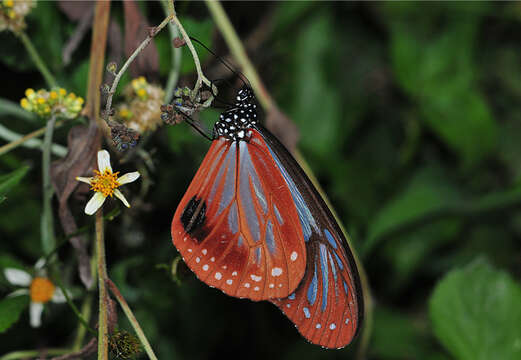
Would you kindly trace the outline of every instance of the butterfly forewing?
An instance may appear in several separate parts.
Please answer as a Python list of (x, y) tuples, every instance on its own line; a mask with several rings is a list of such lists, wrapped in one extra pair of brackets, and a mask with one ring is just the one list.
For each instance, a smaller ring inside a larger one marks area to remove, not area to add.
[(307, 258), (306, 273), (297, 290), (286, 298), (272, 300), (288, 317), (296, 326), (300, 333), (310, 342), (329, 348), (340, 348), (350, 343), (359, 330), (363, 312), (363, 304), (360, 281), (355, 261), (343, 234), (330, 211), (308, 178), (287, 150), (265, 129), (258, 125), (258, 130), (267, 144), (267, 148), (271, 154), (291, 191), (302, 227), (307, 249)]
[(243, 141), (233, 142), (221, 137), (214, 141), (208, 153), (176, 211), (172, 224), (172, 235), (173, 241), (186, 263), (203, 282), (220, 289), (228, 295), (258, 300), (286, 297), (295, 290), (303, 277), (306, 265), (306, 250), (295, 204), (285, 180), (271, 156), (264, 151), (259, 151), (259, 147)]

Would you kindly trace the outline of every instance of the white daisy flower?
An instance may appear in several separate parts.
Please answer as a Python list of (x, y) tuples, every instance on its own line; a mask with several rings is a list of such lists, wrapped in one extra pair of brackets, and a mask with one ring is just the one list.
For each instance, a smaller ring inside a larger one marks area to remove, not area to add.
[(41, 317), (45, 304), (49, 302), (58, 303), (62, 303), (66, 302), (65, 296), (60, 288), (55, 286), (49, 278), (47, 278), (43, 269), (44, 261), (41, 260), (36, 263), (35, 267), (37, 275), (33, 276), (27, 272), (23, 270), (15, 268), (4, 268), (4, 274), (8, 282), (13, 285), (24, 287), (15, 291), (7, 296), (29, 295), (31, 300), (29, 309), (30, 311), (30, 324), (33, 328), (41, 326)]
[(100, 150), (98, 153), (98, 166), (99, 170), (94, 170), (95, 176), (90, 178), (82, 177), (76, 177), (77, 180), (91, 185), (91, 190), (96, 192), (92, 198), (88, 202), (85, 208), (85, 213), (92, 216), (103, 204), (105, 200), (108, 196), (112, 197), (114, 195), (122, 201), (125, 206), (130, 207), (130, 205), (124, 196), (118, 188), (122, 185), (133, 182), (138, 179), (140, 175), (139, 172), (134, 172), (128, 173), (118, 178), (119, 171), (114, 173), (113, 174), (110, 162), (110, 156), (107, 150)]

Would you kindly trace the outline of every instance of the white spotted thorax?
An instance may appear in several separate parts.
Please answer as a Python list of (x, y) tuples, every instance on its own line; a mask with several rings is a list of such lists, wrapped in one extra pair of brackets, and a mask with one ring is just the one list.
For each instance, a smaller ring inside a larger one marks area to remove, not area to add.
[(222, 113), (219, 119), (214, 126), (214, 137), (216, 138), (222, 136), (232, 141), (243, 140), (248, 140), (251, 134), (250, 128), (257, 123), (257, 119), (256, 104), (254, 104), (254, 96), (252, 90), (247, 87), (243, 87), (237, 94), (235, 105)]

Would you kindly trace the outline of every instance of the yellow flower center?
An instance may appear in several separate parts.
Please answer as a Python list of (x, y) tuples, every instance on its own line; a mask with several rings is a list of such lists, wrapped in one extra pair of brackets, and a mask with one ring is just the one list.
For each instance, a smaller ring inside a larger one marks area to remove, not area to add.
[(32, 281), (30, 287), (30, 293), (31, 301), (34, 302), (46, 303), (51, 299), (54, 293), (55, 287), (53, 283), (47, 278), (41, 277), (35, 277)]
[(91, 181), (91, 189), (97, 192), (101, 192), (105, 197), (110, 196), (112, 197), (115, 189), (121, 185), (117, 180), (119, 172), (113, 173), (107, 169), (102, 173), (94, 169), (95, 176)]

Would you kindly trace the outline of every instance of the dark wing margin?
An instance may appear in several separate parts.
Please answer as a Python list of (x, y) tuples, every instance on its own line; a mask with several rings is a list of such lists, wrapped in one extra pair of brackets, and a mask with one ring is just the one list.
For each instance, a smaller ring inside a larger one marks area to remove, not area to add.
[(255, 129), (261, 135), (291, 190), (303, 231), (307, 253), (306, 273), (297, 290), (286, 298), (271, 300), (295, 325), (300, 333), (310, 342), (328, 348), (340, 348), (349, 344), (359, 333), (363, 319), (364, 309), (361, 282), (354, 257), (345, 236), (328, 207), (308, 177), (285, 147), (266, 129), (260, 125), (256, 125)]

